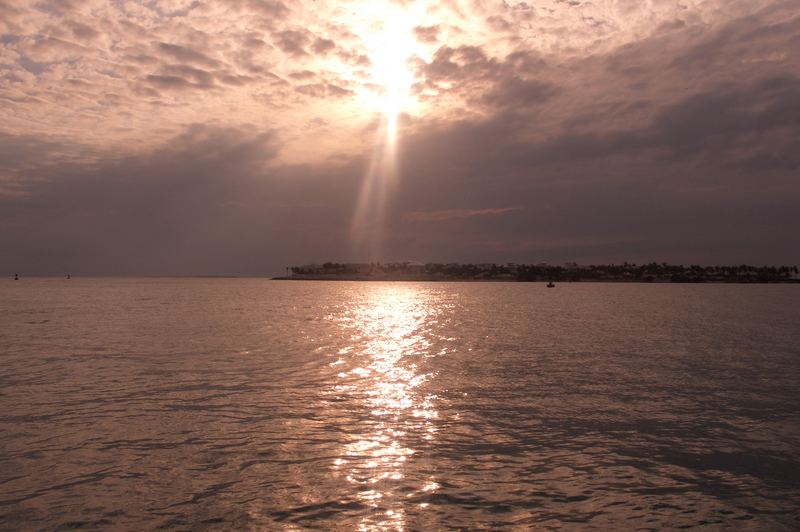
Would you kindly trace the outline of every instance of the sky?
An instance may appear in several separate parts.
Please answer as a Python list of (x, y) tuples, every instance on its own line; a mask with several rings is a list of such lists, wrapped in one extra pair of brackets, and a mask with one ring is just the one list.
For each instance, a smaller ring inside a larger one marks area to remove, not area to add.
[(795, 0), (557, 0), (528, 1), (298, 0), (0, 0), (0, 268), (3, 274), (58, 275), (273, 275), (303, 263), (375, 261), (564, 263), (658, 262), (710, 264), (800, 264), (800, 4)]

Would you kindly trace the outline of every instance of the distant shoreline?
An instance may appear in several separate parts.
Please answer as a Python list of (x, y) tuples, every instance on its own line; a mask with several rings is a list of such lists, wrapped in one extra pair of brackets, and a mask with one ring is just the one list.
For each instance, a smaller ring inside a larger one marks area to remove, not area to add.
[(740, 284), (800, 284), (800, 269), (796, 266), (715, 265), (711, 266), (673, 264), (652, 262), (638, 265), (634, 263), (580, 265), (571, 261), (561, 266), (544, 263), (530, 264), (507, 263), (503, 264), (487, 263), (475, 264), (441, 263), (406, 262), (337, 263), (333, 262), (287, 267), (285, 276), (274, 277), (275, 280), (387, 281), (453, 282), (619, 282), (692, 284), (697, 283)]
[[(446, 282), (471, 283), (495, 283), (499, 282), (518, 283), (546, 283), (546, 280), (522, 280), (515, 278), (470, 278), (415, 276), (354, 276), (322, 275), (316, 276), (300, 275), (298, 276), (285, 276), (271, 277), (270, 280), (283, 281), (343, 281), (366, 282)], [(800, 284), (800, 279), (774, 280), (675, 280), (668, 279), (660, 280), (626, 279), (570, 279), (568, 280), (554, 280), (558, 283), (602, 283), (643, 284), (739, 284), (744, 285), (767, 284)]]

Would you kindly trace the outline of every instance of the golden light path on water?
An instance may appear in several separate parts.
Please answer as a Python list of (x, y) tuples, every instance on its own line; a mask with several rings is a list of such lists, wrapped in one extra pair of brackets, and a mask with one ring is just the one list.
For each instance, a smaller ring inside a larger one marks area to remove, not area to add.
[[(429, 354), (430, 344), (424, 333), (427, 322), (435, 311), (426, 301), (423, 293), (411, 287), (382, 287), (374, 289), (362, 304), (352, 309), (343, 324), (350, 332), (355, 350), (343, 349), (333, 365), (350, 368), (339, 373), (340, 383), (333, 388), (332, 394), (358, 397), (368, 418), (362, 426), (366, 429), (349, 435), (350, 440), (334, 463), (334, 473), (352, 486), (364, 505), (383, 511), (366, 516), (360, 524), (360, 530), (404, 529), (406, 497), (413, 492), (433, 492), (439, 487), (434, 477), (409, 479), (404, 478), (404, 469), (407, 461), (419, 451), (412, 442), (432, 442), (436, 436), (436, 396), (421, 393), (419, 387), (434, 375), (423, 373), (422, 363)], [(408, 486), (415, 481), (420, 485)]]

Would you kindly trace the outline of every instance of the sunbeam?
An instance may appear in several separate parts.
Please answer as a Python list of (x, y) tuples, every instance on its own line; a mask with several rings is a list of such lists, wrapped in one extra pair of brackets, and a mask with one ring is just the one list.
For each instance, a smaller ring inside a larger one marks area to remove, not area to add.
[(409, 66), (410, 57), (422, 52), (414, 35), (414, 28), (419, 18), (418, 8), (395, 6), (389, 9), (385, 6), (368, 8), (370, 24), (362, 28), (362, 38), (370, 50), (371, 74), (376, 89), (362, 96), (372, 108), (380, 110), (381, 122), (377, 132), (371, 161), (366, 173), (351, 226), (352, 240), (358, 254), (367, 255), (372, 259), (380, 259), (382, 254), (382, 241), (388, 196), (399, 175), (397, 156), (399, 140), (399, 120), (402, 113), (413, 108), (415, 104), (411, 91), (414, 80), (414, 76)]

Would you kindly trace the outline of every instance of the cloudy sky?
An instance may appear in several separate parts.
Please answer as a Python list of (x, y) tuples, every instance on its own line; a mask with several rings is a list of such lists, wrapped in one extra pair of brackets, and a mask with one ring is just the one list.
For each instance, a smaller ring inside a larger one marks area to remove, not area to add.
[(0, 265), (5, 274), (276, 274), (286, 265), (325, 261), (410, 260), (446, 262), (638, 262), (800, 264), (800, 4), (795, 0), (557, 0), (504, 1), (324, 0), (0, 0)]

